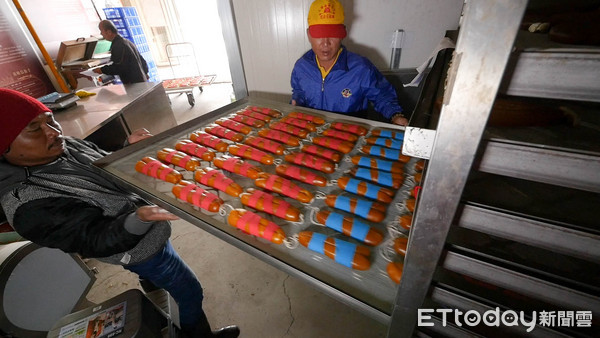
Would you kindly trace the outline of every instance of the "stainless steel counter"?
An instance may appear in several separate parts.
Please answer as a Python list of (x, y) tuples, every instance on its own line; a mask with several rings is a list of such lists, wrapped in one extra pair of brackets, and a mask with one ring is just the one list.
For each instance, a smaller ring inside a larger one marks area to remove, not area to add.
[(167, 96), (161, 83), (146, 82), (124, 85), (111, 85), (100, 87), (85, 88), (85, 90), (97, 94), (78, 100), (76, 106), (63, 110), (55, 112), (55, 118), (61, 125), (65, 135), (92, 140), (102, 147), (109, 150), (116, 145), (121, 145), (125, 138), (132, 131), (143, 127), (156, 134), (176, 126), (176, 121)]

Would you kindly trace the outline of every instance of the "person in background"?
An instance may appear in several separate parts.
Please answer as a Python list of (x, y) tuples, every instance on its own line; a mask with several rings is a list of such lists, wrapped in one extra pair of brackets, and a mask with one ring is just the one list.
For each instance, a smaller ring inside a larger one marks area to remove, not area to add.
[[(157, 287), (167, 290), (178, 304), (181, 328), (186, 337), (238, 337), (240, 330), (235, 326), (229, 326), (213, 332), (202, 308), (203, 290), (196, 276), (175, 251), (169, 240), (171, 232), (170, 220), (176, 220), (176, 216), (157, 206), (151, 205), (139, 196), (122, 188), (94, 171), (91, 163), (109, 154), (90, 142), (65, 136), (49, 109), (37, 100), (14, 90), (0, 88), (0, 196), (0, 204), (9, 224), (23, 237), (42, 246), (56, 248), (68, 253), (76, 253), (85, 258), (94, 258), (106, 263), (121, 265)], [(128, 142), (134, 143), (151, 136), (144, 128), (129, 135)]]
[(307, 35), (312, 48), (296, 61), (291, 77), (292, 95), (291, 104), (365, 118), (369, 101), (373, 104), (375, 109), (392, 123), (406, 126), (408, 122), (398, 102), (397, 95), (393, 87), (368, 59), (349, 51), (342, 44), (342, 40), (346, 37), (347, 33), (344, 23), (344, 9), (338, 0), (315, 0), (310, 7), (308, 15), (308, 26)]
[(110, 49), (111, 53), (110, 61), (113, 63), (92, 70), (97, 74), (118, 75), (123, 84), (127, 84), (148, 81), (148, 76), (149, 68), (144, 58), (139, 53), (135, 45), (130, 41), (122, 37), (118, 32), (114, 24), (108, 20), (104, 20), (99, 23), (99, 29), (103, 37), (107, 40), (112, 42)]

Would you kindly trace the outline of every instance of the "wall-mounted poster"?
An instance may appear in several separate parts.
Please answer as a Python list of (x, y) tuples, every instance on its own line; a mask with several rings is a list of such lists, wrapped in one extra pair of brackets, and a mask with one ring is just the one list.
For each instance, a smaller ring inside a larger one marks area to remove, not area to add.
[(33, 49), (19, 23), (20, 18), (15, 17), (16, 10), (12, 10), (15, 5), (7, 0), (0, 0), (0, 87), (13, 89), (37, 98), (55, 91), (54, 87)]

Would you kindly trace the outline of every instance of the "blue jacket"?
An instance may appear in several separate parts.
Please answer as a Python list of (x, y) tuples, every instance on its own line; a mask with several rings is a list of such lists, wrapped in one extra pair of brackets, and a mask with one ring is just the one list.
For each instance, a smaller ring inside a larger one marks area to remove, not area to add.
[(324, 80), (316, 62), (315, 53), (311, 50), (305, 53), (295, 64), (291, 75), (292, 98), (299, 106), (357, 116), (366, 115), (369, 101), (373, 103), (375, 110), (382, 114), (385, 118), (390, 118), (396, 113), (402, 112), (402, 108), (399, 106), (397, 96), (393, 87), (368, 59), (357, 54), (348, 51), (343, 45), (342, 50), (336, 62)]

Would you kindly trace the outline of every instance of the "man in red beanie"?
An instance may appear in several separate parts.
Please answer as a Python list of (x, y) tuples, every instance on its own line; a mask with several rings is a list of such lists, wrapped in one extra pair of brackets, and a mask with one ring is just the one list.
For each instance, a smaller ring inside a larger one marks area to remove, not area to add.
[[(42, 246), (60, 249), (68, 253), (77, 253), (84, 257), (94, 258), (107, 263), (120, 265), (155, 285), (168, 291), (179, 305), (181, 328), (186, 337), (237, 337), (240, 331), (237, 327), (231, 326), (212, 332), (202, 308), (203, 292), (200, 283), (193, 272), (174, 250), (169, 240), (171, 230), (169, 221), (178, 218), (163, 209), (148, 203), (139, 196), (123, 189), (94, 171), (91, 163), (109, 154), (90, 142), (62, 135), (62, 131), (49, 109), (37, 100), (14, 90), (0, 88), (0, 199), (0, 203), (9, 223), (23, 237)], [(132, 143), (151, 136), (145, 129), (133, 133), (127, 140)]]
[(408, 125), (408, 120), (403, 114), (393, 87), (368, 59), (357, 54), (348, 51), (342, 44), (342, 40), (346, 37), (347, 33), (344, 23), (344, 9), (338, 0), (316, 0), (311, 4), (308, 16), (308, 28), (307, 33), (312, 49), (307, 52), (296, 62), (291, 75), (292, 97), (292, 104), (302, 106), (365, 118), (369, 102), (373, 104), (375, 109), (392, 123), (400, 125)]

